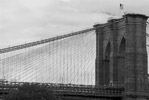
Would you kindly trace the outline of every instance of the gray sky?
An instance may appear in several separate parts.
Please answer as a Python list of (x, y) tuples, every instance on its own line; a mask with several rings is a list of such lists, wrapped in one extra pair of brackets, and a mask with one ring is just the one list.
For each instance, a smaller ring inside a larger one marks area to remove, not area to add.
[(47, 38), (62, 34), (66, 34), (70, 32), (81, 30), (83, 29), (92, 27), (93, 24), (98, 22), (100, 23), (104, 23), (109, 17), (113, 16), (118, 17), (120, 16), (119, 11), (119, 5), (120, 3), (124, 4), (124, 10), (127, 12), (131, 12), (140, 13), (144, 14), (149, 15), (149, 10), (148, 12), (149, 6), (149, 0), (0, 0), (0, 47), (11, 45), (14, 45), (31, 41)]
[[(66, 34), (75, 31), (84, 30), (82, 29), (90, 28), (96, 23), (105, 23), (109, 17), (113, 16), (114, 17), (120, 17), (120, 8), (119, 6), (121, 2), (124, 6), (124, 10), (129, 13), (129, 12), (138, 13), (144, 14), (149, 16), (149, 0), (0, 0), (0, 48), (23, 43), (51, 37), (63, 34)], [(149, 25), (147, 26), (148, 30), (149, 30)]]

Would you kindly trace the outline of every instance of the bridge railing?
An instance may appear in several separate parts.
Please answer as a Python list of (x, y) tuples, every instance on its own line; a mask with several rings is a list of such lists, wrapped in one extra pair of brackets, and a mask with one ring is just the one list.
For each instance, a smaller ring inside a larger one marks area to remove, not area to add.
[(11, 90), (12, 89), (16, 89), (24, 84), (37, 84), (41, 86), (44, 86), (51, 89), (51, 91), (52, 89), (54, 93), (58, 95), (65, 95), (63, 94), (70, 95), (90, 95), (94, 96), (92, 95), (101, 96), (122, 96), (123, 91), (124, 93), (124, 88), (122, 87), (109, 86), (101, 87), (96, 87), (93, 85), (84, 85), (68, 84), (62, 84), (58, 83), (60, 84), (50, 83), (34, 83), (18, 82), (11, 82), (9, 83), (4, 83), (0, 85), (0, 87), (1, 91), (2, 91), (6, 92)]

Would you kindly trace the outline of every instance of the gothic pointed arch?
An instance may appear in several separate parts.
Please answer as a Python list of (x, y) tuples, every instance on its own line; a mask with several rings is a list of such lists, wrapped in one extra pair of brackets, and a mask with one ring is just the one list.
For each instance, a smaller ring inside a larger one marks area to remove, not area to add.
[(105, 59), (109, 60), (110, 59), (110, 55), (111, 47), (110, 42), (108, 42), (105, 50)]
[(125, 59), (126, 45), (126, 39), (123, 37), (120, 42), (119, 49), (118, 54), (119, 52), (118, 63), (118, 84), (123, 85), (124, 84), (124, 80), (125, 72), (124, 73), (125, 65), (125, 61), (126, 57)]
[(126, 46), (126, 39), (123, 37), (121, 40), (119, 47), (119, 56), (123, 56), (124, 57), (125, 56)]
[(111, 46), (109, 41), (106, 47), (105, 52), (104, 66), (104, 79), (103, 77), (104, 81), (104, 85), (109, 85), (110, 81), (110, 60)]

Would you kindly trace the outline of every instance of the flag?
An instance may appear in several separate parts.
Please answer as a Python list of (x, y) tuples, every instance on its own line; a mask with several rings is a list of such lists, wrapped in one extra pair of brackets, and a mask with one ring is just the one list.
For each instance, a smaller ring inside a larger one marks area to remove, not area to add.
[(120, 9), (123, 10), (123, 4), (120, 4)]

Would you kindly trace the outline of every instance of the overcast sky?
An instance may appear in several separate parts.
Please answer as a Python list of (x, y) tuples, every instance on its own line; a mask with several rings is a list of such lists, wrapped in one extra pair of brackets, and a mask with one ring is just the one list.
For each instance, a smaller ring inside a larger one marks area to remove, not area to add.
[(120, 8), (119, 6), (121, 2), (124, 6), (124, 10), (127, 12), (131, 12), (140, 13), (144, 14), (149, 15), (149, 0), (0, 0), (0, 47), (5, 46), (23, 43), (30, 41), (32, 41), (51, 37), (62, 34), (66, 34), (70, 32), (77, 31), (87, 28), (91, 28), (93, 24), (98, 22), (102, 23), (106, 22), (108, 18), (112, 16), (119, 17), (120, 15)]

